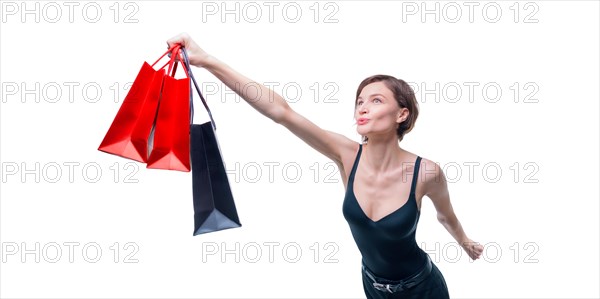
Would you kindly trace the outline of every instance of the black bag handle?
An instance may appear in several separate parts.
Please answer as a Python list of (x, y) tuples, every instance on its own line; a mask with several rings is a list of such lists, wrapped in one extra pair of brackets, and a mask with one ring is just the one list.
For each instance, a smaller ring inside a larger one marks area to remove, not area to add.
[[(183, 46), (179, 49), (183, 55), (185, 65), (183, 66), (188, 70), (188, 74), (191, 79), (200, 98), (209, 115), (214, 130), (216, 130), (216, 125), (209, 108), (202, 94), (195, 78), (193, 75), (189, 62), (189, 60), (185, 49)], [(193, 102), (193, 90), (190, 84), (190, 110), (191, 114), (190, 119), (190, 124), (193, 124), (194, 109)]]

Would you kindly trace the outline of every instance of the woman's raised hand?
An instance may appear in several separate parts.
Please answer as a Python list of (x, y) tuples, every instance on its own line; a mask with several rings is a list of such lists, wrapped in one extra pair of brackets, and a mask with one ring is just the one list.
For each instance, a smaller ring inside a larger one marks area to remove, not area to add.
[(193, 39), (186, 33), (181, 33), (167, 40), (167, 43), (169, 48), (176, 44), (180, 44), (183, 45), (187, 52), (190, 64), (199, 67), (205, 67), (210, 59), (210, 55), (197, 45)]

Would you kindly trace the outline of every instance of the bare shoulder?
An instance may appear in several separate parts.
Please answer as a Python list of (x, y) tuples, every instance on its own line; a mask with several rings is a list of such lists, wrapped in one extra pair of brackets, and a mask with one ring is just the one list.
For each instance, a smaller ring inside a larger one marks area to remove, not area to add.
[(438, 192), (446, 186), (446, 181), (445, 176), (442, 169), (439, 164), (427, 158), (421, 157), (421, 160), (419, 174), (419, 180), (422, 186), (422, 195), (429, 195)]
[(326, 131), (334, 144), (336, 145), (337, 149), (338, 157), (335, 161), (340, 171), (345, 170), (350, 170), (354, 162), (360, 146), (361, 144), (341, 134), (329, 131)]

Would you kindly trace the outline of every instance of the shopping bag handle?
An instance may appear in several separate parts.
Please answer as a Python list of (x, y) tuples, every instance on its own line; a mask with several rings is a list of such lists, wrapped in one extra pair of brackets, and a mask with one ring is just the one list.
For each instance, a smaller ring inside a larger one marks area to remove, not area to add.
[[(163, 54), (151, 65), (153, 67), (165, 56), (170, 53), (172, 53), (175, 48), (178, 48), (182, 45), (178, 44), (175, 44), (172, 46)], [(172, 57), (171, 58), (172, 60)]]
[[(152, 67), (162, 59), (166, 54), (171, 53), (169, 61), (160, 68), (159, 69), (159, 70), (164, 68), (169, 65), (169, 67), (167, 71), (167, 75), (174, 77), (176, 73), (178, 62), (184, 63), (179, 53), (181, 46), (182, 45), (176, 44), (176, 45), (172, 47), (166, 52), (153, 64), (152, 63)], [(184, 67), (183, 70), (184, 68), (185, 76), (189, 78), (188, 70)]]
[[(181, 45), (179, 44), (175, 44), (171, 47), (162, 55), (151, 65), (153, 67), (165, 56), (171, 52), (171, 56), (168, 62), (161, 67), (160, 66), (159, 70), (164, 68), (167, 66), (169, 66), (167, 73), (167, 74), (171, 73), (171, 77), (173, 77), (177, 68), (177, 60), (176, 62), (178, 52)], [(186, 70), (186, 74), (187, 76), (187, 72)]]
[[(192, 81), (199, 96), (203, 104), (206, 109), (211, 120), (212, 125), (214, 130), (216, 130), (216, 125), (206, 101), (201, 92), (196, 80), (190, 67), (189, 60), (187, 53), (183, 45), (180, 49), (180, 51), (183, 55), (184, 61), (182, 63), (187, 70), (186, 71), (188, 76)], [(190, 123), (193, 123), (193, 117), (194, 113), (193, 104), (193, 90), (190, 84), (190, 107), (191, 112)]]
[(183, 69), (185, 73), (186, 77), (190, 77), (188, 69), (185, 67), (185, 63), (180, 54), (180, 51), (184, 48), (181, 48), (183, 47), (175, 49), (172, 53), (172, 57), (176, 57), (176, 59), (174, 59), (173, 65), (173, 69), (171, 73), (171, 77), (174, 77), (178, 63), (179, 62), (181, 62), (182, 65), (184, 65)]

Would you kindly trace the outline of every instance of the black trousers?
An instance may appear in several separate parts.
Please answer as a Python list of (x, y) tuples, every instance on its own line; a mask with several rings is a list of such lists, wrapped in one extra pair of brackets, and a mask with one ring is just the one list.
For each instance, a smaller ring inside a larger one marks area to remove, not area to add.
[[(412, 288), (393, 293), (386, 292), (378, 290), (373, 287), (373, 283), (367, 276), (363, 270), (362, 272), (362, 277), (364, 290), (368, 299), (446, 299), (450, 299), (449, 294), (445, 280), (442, 274), (436, 266), (432, 263), (432, 269), (427, 278)], [(385, 279), (376, 277), (377, 280), (383, 283), (392, 283), (394, 282)]]

